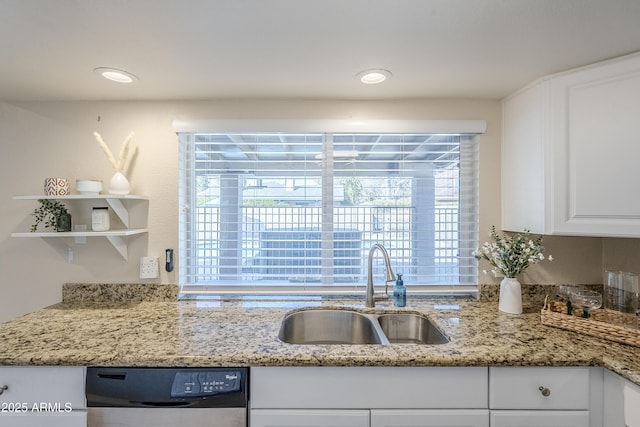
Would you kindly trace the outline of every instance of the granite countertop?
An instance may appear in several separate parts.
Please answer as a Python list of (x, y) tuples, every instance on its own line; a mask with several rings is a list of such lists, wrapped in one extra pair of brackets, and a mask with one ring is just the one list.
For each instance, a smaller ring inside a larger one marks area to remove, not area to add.
[(294, 345), (281, 342), (277, 337), (281, 319), (289, 311), (311, 306), (350, 307), (365, 311), (362, 300), (317, 299), (292, 301), (247, 300), (140, 301), (127, 303), (74, 301), (60, 303), (20, 317), (0, 325), (0, 365), (155, 366), (469, 366), (603, 366), (640, 385), (640, 360), (637, 348), (543, 325), (540, 321), (540, 304), (526, 306), (523, 315), (502, 314), (498, 310), (497, 303), (458, 298), (426, 299), (407, 299), (407, 308), (395, 308), (386, 303), (377, 305), (376, 311), (386, 310), (419, 312), (432, 319), (450, 339), (450, 343), (435, 345), (398, 344), (387, 345)]

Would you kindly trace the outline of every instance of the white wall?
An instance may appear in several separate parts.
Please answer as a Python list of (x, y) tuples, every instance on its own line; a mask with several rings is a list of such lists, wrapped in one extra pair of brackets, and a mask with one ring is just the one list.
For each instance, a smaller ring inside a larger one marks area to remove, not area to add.
[[(138, 283), (138, 263), (140, 255), (163, 256), (166, 248), (177, 248), (177, 138), (171, 127), (173, 119), (483, 119), (487, 121), (487, 132), (481, 139), (480, 230), (488, 230), (491, 225), (500, 223), (500, 182), (499, 171), (501, 107), (499, 101), (489, 100), (315, 101), (284, 100), (230, 100), (194, 102), (65, 102), (0, 103), (0, 219), (0, 322), (61, 300), (61, 285), (66, 282), (113, 283)], [(123, 261), (106, 240), (91, 237), (86, 245), (74, 246), (74, 262), (67, 263), (64, 253), (44, 239), (21, 239), (9, 237), (12, 232), (28, 231), (36, 201), (12, 201), (13, 195), (42, 194), (43, 179), (47, 177), (67, 177), (74, 184), (76, 179), (100, 179), (106, 183), (113, 172), (93, 136), (97, 130), (116, 153), (129, 131), (135, 131), (133, 146), (139, 150), (128, 176), (134, 193), (149, 196), (149, 235), (131, 238), (128, 261)], [(546, 282), (556, 276), (588, 282), (601, 267), (573, 269), (553, 267), (542, 276)], [(599, 259), (600, 239), (593, 241), (563, 241), (561, 246), (579, 247), (590, 258)], [(162, 271), (160, 283), (177, 283), (176, 274)]]

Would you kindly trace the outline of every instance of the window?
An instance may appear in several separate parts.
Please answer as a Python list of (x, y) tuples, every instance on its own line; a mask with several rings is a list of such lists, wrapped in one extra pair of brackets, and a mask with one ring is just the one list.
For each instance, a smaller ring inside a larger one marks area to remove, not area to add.
[[(349, 291), (366, 284), (368, 251), (374, 243), (382, 243), (389, 253), (394, 271), (403, 274), (404, 281), (415, 289), (439, 289), (453, 285), (476, 285), (478, 269), (471, 252), (477, 247), (477, 136), (465, 134), (316, 132), (295, 133), (291, 132), (179, 132), (180, 150), (180, 214), (179, 281), (184, 291), (316, 292)], [(375, 283), (381, 283), (384, 264), (377, 254), (374, 259)]]

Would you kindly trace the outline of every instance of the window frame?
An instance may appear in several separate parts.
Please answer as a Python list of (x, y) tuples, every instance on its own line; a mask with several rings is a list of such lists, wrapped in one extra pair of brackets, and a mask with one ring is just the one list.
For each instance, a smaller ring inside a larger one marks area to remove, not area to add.
[[(363, 121), (272, 120), (258, 121), (232, 120), (216, 121), (176, 121), (173, 126), (176, 133), (199, 133), (203, 132), (220, 133), (277, 133), (281, 132), (302, 133), (306, 132), (313, 133), (446, 133), (481, 135), (486, 131), (486, 122), (482, 120), (447, 120), (429, 121), (385, 120)], [(244, 285), (197, 284), (179, 283), (181, 298), (196, 295), (308, 295), (349, 295), (360, 294), (364, 290), (360, 284), (333, 284), (329, 286), (319, 285), (300, 287), (293, 285), (284, 285), (278, 286), (248, 283)], [(477, 295), (478, 290), (477, 279), (477, 265), (473, 265), (476, 270), (476, 284), (426, 285), (412, 286), (412, 293), (439, 294), (470, 294)], [(180, 215), (185, 215), (185, 207), (195, 197), (195, 188), (190, 188), (179, 195)], [(473, 229), (459, 231), (466, 233), (477, 241), (478, 227), (478, 212), (477, 194), (468, 196), (475, 201), (476, 210)], [(179, 231), (180, 248), (179, 257), (184, 250), (184, 221), (180, 220)], [(181, 176), (184, 172), (184, 159), (181, 154), (179, 169)], [(463, 172), (462, 167), (460, 179), (477, 179), (477, 176), (462, 176)], [(467, 210), (460, 208), (460, 216), (464, 215)], [(180, 262), (176, 265), (180, 270)]]

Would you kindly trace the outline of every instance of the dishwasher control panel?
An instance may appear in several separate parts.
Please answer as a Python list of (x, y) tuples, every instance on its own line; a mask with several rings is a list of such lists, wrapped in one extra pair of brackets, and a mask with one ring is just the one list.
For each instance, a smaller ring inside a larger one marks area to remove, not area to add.
[(241, 371), (187, 371), (183, 372), (176, 372), (171, 390), (171, 398), (195, 397), (210, 396), (223, 393), (236, 392), (241, 390)]

